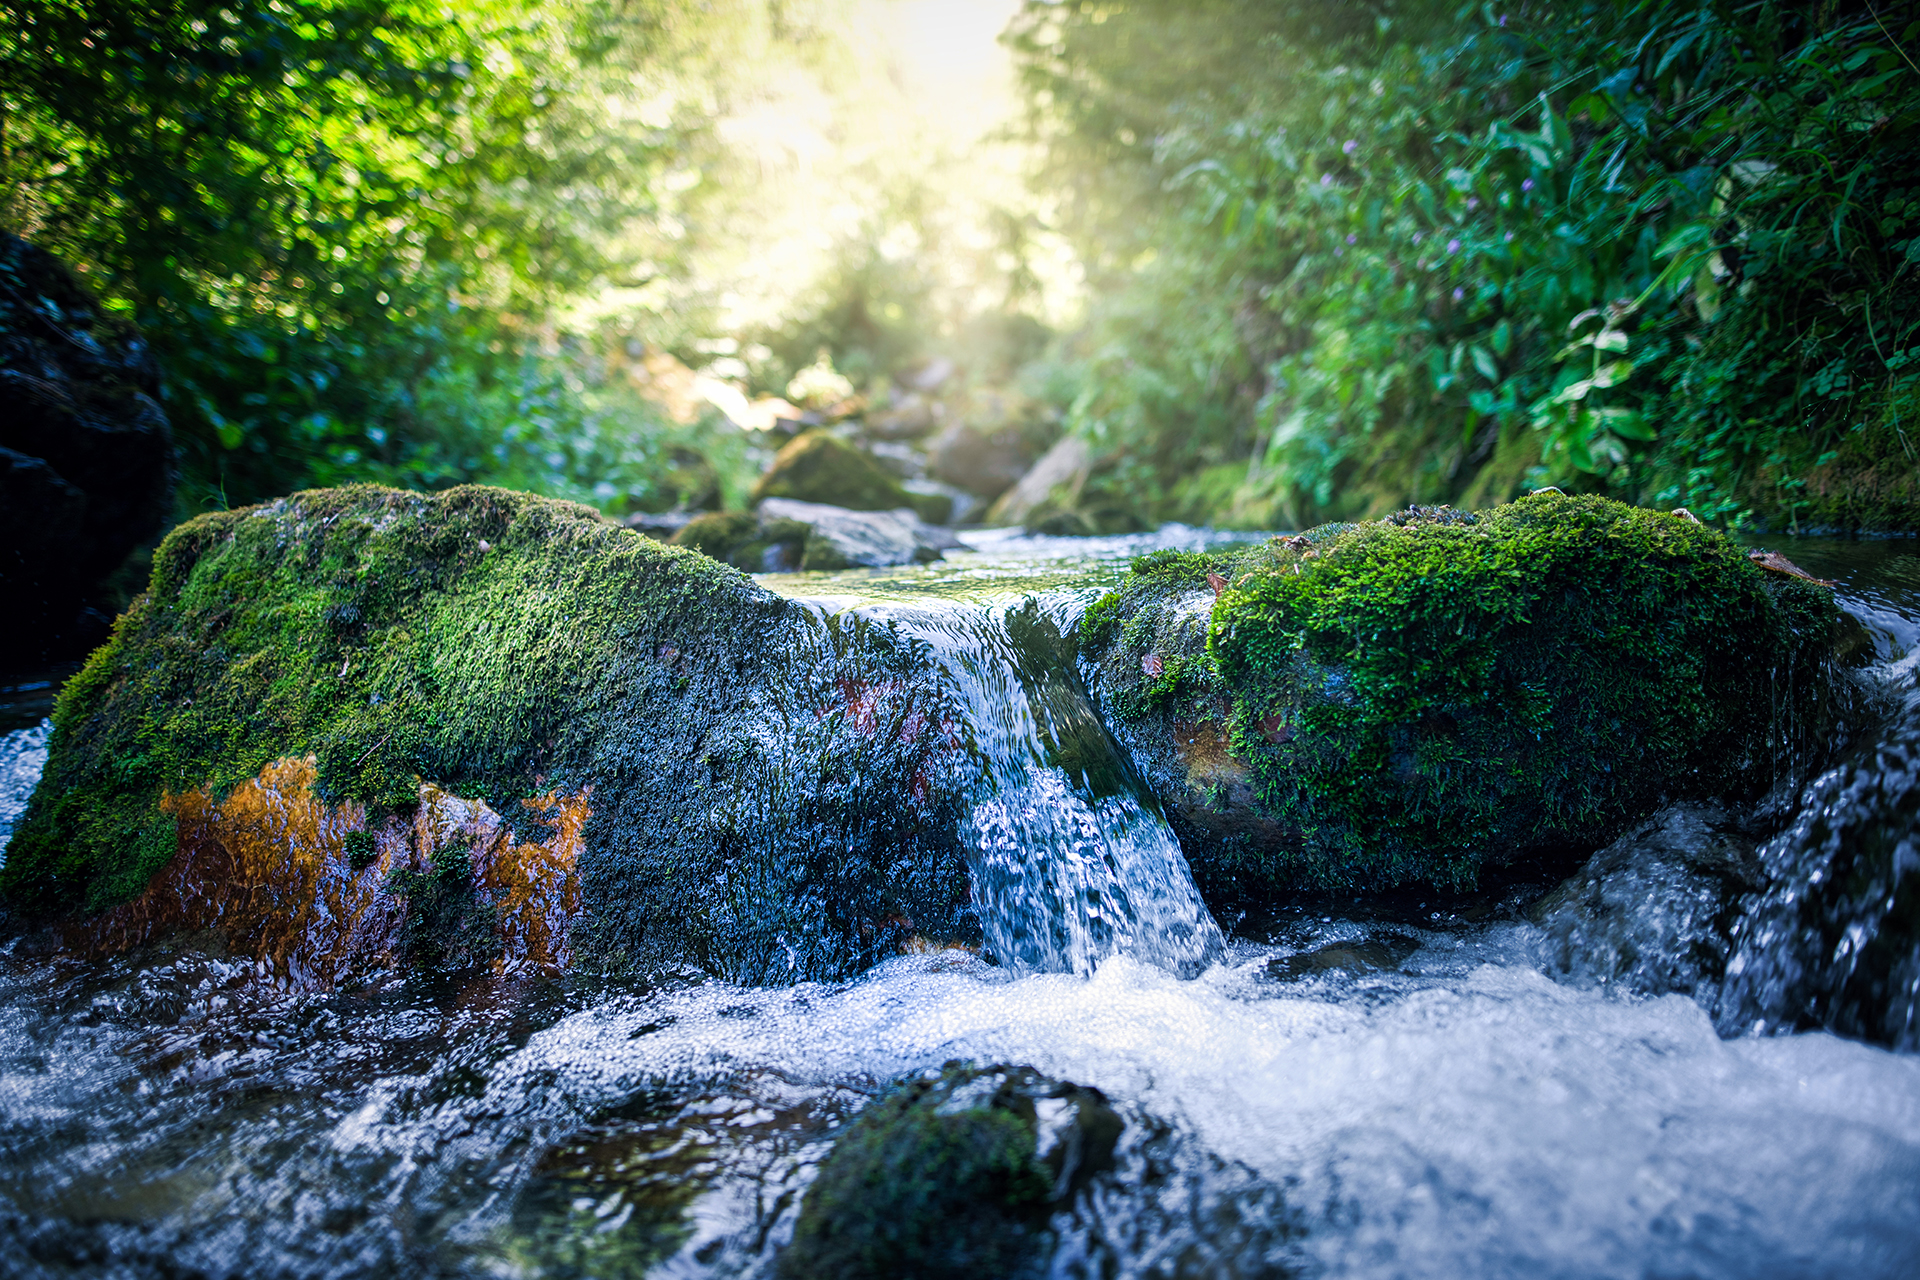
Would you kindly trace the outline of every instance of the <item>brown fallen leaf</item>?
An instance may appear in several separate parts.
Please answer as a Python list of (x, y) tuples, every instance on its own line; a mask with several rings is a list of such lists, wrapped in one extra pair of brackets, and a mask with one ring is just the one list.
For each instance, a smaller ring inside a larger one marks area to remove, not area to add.
[(1749, 551), (1748, 559), (1759, 567), (1769, 571), (1799, 578), (1831, 588), (1835, 586), (1834, 582), (1818, 578), (1806, 572), (1778, 552), (1763, 550)]
[(1212, 589), (1217, 599), (1223, 591), (1228, 588), (1229, 582), (1225, 577), (1216, 572), (1208, 572), (1206, 579), (1207, 583)]
[(1164, 670), (1164, 665), (1158, 654), (1148, 653), (1141, 658), (1141, 666), (1144, 673), (1150, 676), (1160, 676)]

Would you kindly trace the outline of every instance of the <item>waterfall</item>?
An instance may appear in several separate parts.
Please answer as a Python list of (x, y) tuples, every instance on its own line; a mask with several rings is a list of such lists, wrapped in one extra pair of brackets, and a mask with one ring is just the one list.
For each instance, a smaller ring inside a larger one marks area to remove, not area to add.
[(1223, 952), (1224, 937), (1202, 901), (1176, 837), (1122, 750), (1109, 737), (1072, 665), (1070, 597), (1005, 605), (876, 606), (872, 610), (921, 643), (964, 722), (964, 733), (980, 770), (962, 837), (970, 853), (974, 899), (989, 950), (1002, 965), (1016, 972), (1091, 973), (1107, 956), (1126, 955), (1184, 976), (1195, 976)]

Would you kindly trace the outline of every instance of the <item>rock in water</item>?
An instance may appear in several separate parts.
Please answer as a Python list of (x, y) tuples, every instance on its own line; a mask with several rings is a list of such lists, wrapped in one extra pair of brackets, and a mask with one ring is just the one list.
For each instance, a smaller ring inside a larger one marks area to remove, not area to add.
[(783, 1280), (831, 1276), (844, 1280), (889, 1280), (893, 1277), (957, 1280), (1042, 1274), (1050, 1213), (1066, 1205), (1111, 1165), (1124, 1122), (1097, 1090), (1048, 1079), (1029, 1068), (949, 1066), (909, 1083), (863, 1112), (838, 1140), (804, 1198), (792, 1241), (779, 1257), (776, 1273)]
[(805, 525), (809, 530), (802, 565), (805, 569), (834, 569), (852, 567), (878, 567), (940, 560), (943, 550), (960, 546), (951, 530), (926, 524), (907, 508), (889, 512), (862, 512), (788, 499), (769, 498), (760, 505), (761, 520), (787, 521)]
[(141, 544), (161, 531), (172, 509), (174, 455), (170, 426), (158, 404), (159, 372), (144, 341), (130, 324), (107, 317), (86, 288), (51, 254), (19, 238), (0, 232), (0, 593), (10, 618), (0, 637), (0, 662), (27, 662), (76, 641), (81, 650), (105, 637), (104, 616), (91, 629), (82, 615), (97, 587)]
[(752, 490), (751, 499), (756, 504), (771, 496), (862, 511), (889, 511), (903, 507), (913, 509), (931, 522), (945, 517), (952, 500), (940, 495), (913, 494), (864, 450), (822, 429), (803, 433), (781, 449)]
[(584, 959), (656, 969), (685, 963), (756, 984), (845, 975), (897, 951), (911, 939), (977, 941), (960, 829), (968, 765), (940, 692), (915, 679), (924, 655), (882, 624), (824, 617), (695, 552), (657, 544), (578, 505), (474, 486), (429, 496), (360, 485), (200, 517), (174, 530), (156, 553), (153, 584), (60, 696), (46, 773), (0, 869), (0, 904), (28, 923), (53, 922), (66, 945), (84, 951), (123, 947), (165, 933), (214, 928), (287, 973), (322, 979), (399, 960), (552, 968)]
[(962, 545), (950, 529), (929, 525), (908, 508), (885, 512), (864, 511), (771, 497), (761, 503), (757, 513), (738, 512), (712, 513), (691, 521), (672, 536), (672, 543), (692, 548), (749, 572), (778, 572), (890, 566), (939, 560), (944, 550)]
[(1824, 755), (1852, 686), (1834, 678), (1836, 646), (1847, 626), (1825, 585), (1762, 570), (1723, 535), (1686, 520), (1595, 497), (1535, 496), (1476, 515), (1438, 507), (1362, 525), (1331, 525), (1229, 558), (1166, 551), (1137, 561), (1128, 584), (1090, 607), (1081, 623), (1082, 653), (1103, 708), (1169, 810), (1203, 890), (1216, 910), (1301, 888), (1363, 890), (1422, 883), (1448, 890), (1472, 887), (1485, 867), (1594, 850), (1666, 798), (1750, 796), (1777, 781), (1778, 762)]

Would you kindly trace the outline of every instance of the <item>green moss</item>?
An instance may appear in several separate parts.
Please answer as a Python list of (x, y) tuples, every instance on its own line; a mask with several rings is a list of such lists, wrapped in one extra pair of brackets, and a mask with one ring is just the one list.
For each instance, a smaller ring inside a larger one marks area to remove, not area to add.
[[(1083, 1190), (1092, 1176), (1108, 1168), (1122, 1123), (1098, 1092), (1049, 1080), (1026, 1068), (978, 1068), (951, 1064), (936, 1078), (914, 1079), (865, 1110), (838, 1139), (803, 1201), (793, 1240), (777, 1261), (782, 1280), (831, 1276), (841, 1280), (910, 1276), (932, 1280), (969, 1280), (1037, 1274), (1049, 1236), (1045, 1227), (1053, 1204)], [(1038, 1152), (1037, 1098), (1066, 1099), (1074, 1117), (1043, 1158)]]
[[(1760, 570), (1725, 536), (1682, 519), (1597, 498), (1541, 495), (1472, 516), (1449, 508), (1414, 508), (1375, 523), (1327, 525), (1230, 555), (1144, 557), (1122, 587), (1088, 608), (1078, 636), (1102, 708), (1164, 802), (1204, 890), (1226, 910), (1300, 888), (1471, 887), (1485, 866), (1586, 848), (1668, 796), (1748, 793), (1775, 781), (1778, 762), (1816, 751), (1834, 683), (1826, 676), (1841, 618), (1826, 587)], [(1229, 583), (1216, 600), (1206, 591), (1208, 572)]]
[(1760, 571), (1724, 536), (1683, 519), (1598, 498), (1540, 495), (1483, 513), (1471, 524), (1435, 518), (1354, 526), (1317, 539), (1309, 554), (1280, 546), (1241, 572), (1215, 609), (1208, 647), (1232, 700), (1232, 752), (1252, 768), (1260, 805), (1294, 838), (1264, 852), (1265, 872), (1324, 887), (1422, 882), (1455, 888), (1473, 885), (1483, 861), (1529, 849), (1587, 842), (1670, 794), (1729, 793), (1764, 783), (1796, 717), (1805, 720), (1840, 618), (1825, 587)]
[(823, 430), (805, 432), (780, 449), (769, 469), (752, 488), (751, 501), (755, 503), (769, 497), (783, 497), (859, 510), (889, 510), (915, 506), (909, 493), (864, 450)]
[[(899, 919), (932, 936), (967, 939), (965, 858), (953, 841), (955, 796), (915, 783), (943, 742), (932, 730), (910, 741), (861, 733), (857, 718), (834, 714), (857, 688), (907, 689), (920, 654), (873, 627), (842, 634), (705, 555), (647, 540), (578, 505), (474, 486), (431, 496), (363, 486), (297, 494), (257, 508), (205, 515), (177, 528), (156, 552), (153, 583), (58, 698), (48, 770), (0, 870), (0, 904), (30, 919), (96, 910), (137, 895), (178, 846), (161, 798), (207, 785), (218, 797), (280, 757), (315, 755), (322, 800), (362, 800), (374, 814), (411, 811), (422, 779), (486, 802), (515, 823), (539, 825), (517, 801), (553, 789), (593, 792), (580, 869), (585, 916), (575, 943), (637, 962), (696, 963), (747, 981), (832, 976), (862, 967), (900, 941)], [(424, 900), (449, 887), (436, 881), (413, 886)], [(458, 923), (463, 909), (449, 899), (440, 915)]]

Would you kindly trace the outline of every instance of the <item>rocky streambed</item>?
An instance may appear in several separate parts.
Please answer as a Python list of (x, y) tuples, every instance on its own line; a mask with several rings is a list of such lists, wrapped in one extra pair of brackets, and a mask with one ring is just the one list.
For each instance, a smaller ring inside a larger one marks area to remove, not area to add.
[[(1920, 637), (1920, 560), (1906, 543), (1784, 547), (1819, 583), (1771, 570), (1687, 520), (1582, 499), (1534, 498), (1471, 521), (1444, 511), (1282, 541), (1179, 530), (1114, 540), (975, 535), (938, 565), (749, 577), (562, 505), (477, 489), (432, 498), (354, 489), (309, 495), (183, 527), (158, 556), (154, 588), (64, 694), (44, 776), (0, 870), (12, 931), (0, 972), (0, 1233), (22, 1274), (413, 1275), (1907, 1275), (1920, 1258), (1915, 822), (1920, 784), (1912, 657)], [(0, 775), (30, 786), (41, 740), (13, 734)]]

